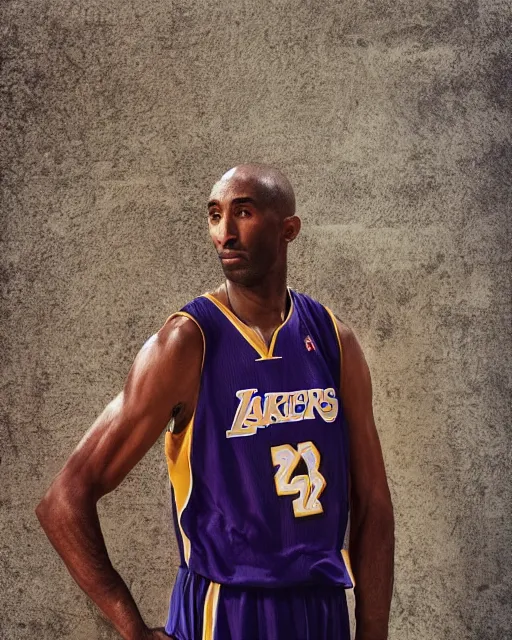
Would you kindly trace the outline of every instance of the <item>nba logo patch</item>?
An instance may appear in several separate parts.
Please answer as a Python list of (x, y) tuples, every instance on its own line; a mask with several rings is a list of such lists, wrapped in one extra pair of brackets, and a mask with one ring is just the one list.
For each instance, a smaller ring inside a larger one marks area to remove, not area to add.
[(309, 335), (304, 339), (305, 346), (308, 352), (309, 351), (314, 351), (315, 349), (314, 343), (313, 342)]

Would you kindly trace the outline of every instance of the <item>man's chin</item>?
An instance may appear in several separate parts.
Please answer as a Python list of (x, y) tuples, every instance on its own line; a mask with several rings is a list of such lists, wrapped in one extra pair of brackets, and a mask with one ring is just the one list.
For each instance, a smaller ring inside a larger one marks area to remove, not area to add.
[(258, 279), (247, 267), (243, 267), (238, 265), (230, 265), (222, 264), (222, 269), (225, 276), (227, 280), (232, 282), (235, 284), (245, 286), (250, 286), (256, 283)]

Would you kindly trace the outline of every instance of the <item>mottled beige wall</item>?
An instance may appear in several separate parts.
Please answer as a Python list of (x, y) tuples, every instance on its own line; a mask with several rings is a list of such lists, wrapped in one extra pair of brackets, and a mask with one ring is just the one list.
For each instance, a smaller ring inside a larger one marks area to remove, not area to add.
[[(206, 236), (204, 205), (212, 179), (239, 161), (266, 161), (280, 166), (295, 184), (303, 230), (291, 253), (290, 284), (330, 305), (359, 334), (373, 372), (376, 411), (396, 512), (397, 566), (391, 633), (392, 640), (500, 640), (511, 637), (511, 307), (510, 249), (511, 143), (511, 4), (502, 0), (321, 1), (177, 0), (87, 2), (4, 0), (0, 14), (2, 219), (2, 348), (0, 576), (0, 637), (12, 640), (21, 638), (90, 640), (115, 637), (66, 572), (37, 525), (33, 507), (80, 437), (106, 403), (119, 391), (138, 347), (180, 306), (222, 278)], [(168, 515), (168, 486), (161, 442), (116, 492), (101, 503), (102, 521), (112, 558), (131, 588), (148, 622), (162, 625), (175, 570), (175, 548)]]

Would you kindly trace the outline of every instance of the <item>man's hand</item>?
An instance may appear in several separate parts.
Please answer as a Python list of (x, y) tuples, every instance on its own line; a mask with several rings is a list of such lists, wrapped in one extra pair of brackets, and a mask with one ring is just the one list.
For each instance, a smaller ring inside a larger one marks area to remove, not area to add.
[[(100, 608), (124, 639), (129, 640), (145, 639), (148, 630), (126, 584), (110, 563), (98, 518), (97, 503), (102, 496), (116, 488), (156, 441), (172, 417), (176, 420), (175, 428), (178, 432), (187, 425), (194, 411), (199, 386), (203, 349), (202, 334), (195, 322), (181, 315), (168, 320), (159, 332), (149, 339), (136, 357), (123, 390), (106, 408), (83, 438), (54, 481), (36, 510), (41, 526), (78, 584)], [(151, 638), (169, 638), (163, 630), (155, 629)]]

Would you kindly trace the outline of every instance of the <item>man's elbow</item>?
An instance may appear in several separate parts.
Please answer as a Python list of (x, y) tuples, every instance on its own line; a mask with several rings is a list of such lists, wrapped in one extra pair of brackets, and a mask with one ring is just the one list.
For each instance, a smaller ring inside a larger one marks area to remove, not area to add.
[(35, 512), (41, 526), (45, 532), (49, 535), (52, 527), (56, 525), (58, 521), (62, 519), (62, 515), (66, 510), (66, 492), (63, 482), (62, 473), (54, 479), (54, 480), (36, 507)]
[(35, 508), (35, 512), (40, 524), (44, 528), (47, 516), (48, 510), (48, 491)]
[(64, 527), (70, 519), (73, 519), (74, 515), (84, 509), (85, 505), (91, 502), (91, 492), (83, 481), (79, 478), (68, 472), (64, 469), (54, 480), (41, 500), (36, 507), (35, 512), (41, 526), (51, 540), (52, 534), (57, 531), (60, 527)]

